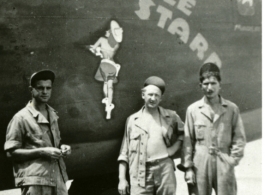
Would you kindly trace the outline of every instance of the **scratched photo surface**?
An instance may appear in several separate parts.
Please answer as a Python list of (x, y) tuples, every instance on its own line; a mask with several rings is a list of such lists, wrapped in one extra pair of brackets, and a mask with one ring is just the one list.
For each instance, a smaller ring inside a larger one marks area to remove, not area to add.
[[(2, 195), (15, 188), (11, 160), (7, 158), (3, 148), (8, 123), (16, 112), (23, 108), (31, 98), (29, 90), (29, 79), (32, 73), (44, 69), (52, 69), (56, 74), (52, 97), (49, 104), (59, 112), (59, 126), (63, 143), (69, 144), (72, 148), (72, 154), (65, 160), (69, 177), (73, 182), (68, 194), (118, 194), (118, 164), (117, 160), (124, 132), (124, 128), (127, 117), (140, 109), (143, 104), (141, 89), (146, 78), (154, 75), (163, 78), (166, 83), (166, 90), (161, 103), (164, 108), (175, 110), (184, 122), (187, 106), (200, 99), (203, 95), (199, 87), (199, 67), (206, 62), (214, 62), (222, 69), (221, 95), (238, 105), (244, 122), (247, 140), (246, 153), (237, 170), (238, 191), (246, 194), (250, 194), (246, 189), (255, 189), (251, 194), (261, 194), (261, 158), (253, 160), (251, 153), (261, 157), (261, 14), (261, 0), (113, 0), (22, 0), (0, 0), (0, 7), (0, 139), (0, 190)], [(113, 89), (111, 109), (107, 108), (107, 103), (104, 99), (104, 81), (95, 77), (103, 58), (114, 69), (106, 68), (116, 79), (109, 88)], [(116, 50), (108, 51), (109, 45), (102, 43), (102, 57), (93, 46), (102, 37), (109, 40), (109, 44), (117, 45)], [(186, 193), (186, 186), (183, 176), (177, 176), (178, 180), (177, 194)], [(179, 153), (175, 164), (179, 163)], [(20, 193), (16, 189), (12, 194)], [(175, 174), (181, 175), (178, 169)]]

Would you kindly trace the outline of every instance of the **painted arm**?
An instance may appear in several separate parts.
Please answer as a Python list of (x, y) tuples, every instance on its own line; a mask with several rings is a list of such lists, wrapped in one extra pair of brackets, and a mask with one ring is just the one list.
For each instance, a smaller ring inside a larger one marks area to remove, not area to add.
[(100, 47), (104, 38), (102, 37), (100, 37), (94, 45), (90, 45), (90, 47), (94, 50), (98, 47)]

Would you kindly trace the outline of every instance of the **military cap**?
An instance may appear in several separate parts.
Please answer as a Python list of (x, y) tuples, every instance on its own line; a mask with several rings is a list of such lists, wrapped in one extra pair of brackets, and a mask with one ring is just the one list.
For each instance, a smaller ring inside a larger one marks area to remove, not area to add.
[(51, 80), (53, 84), (55, 77), (55, 73), (53, 71), (49, 70), (42, 70), (37, 72), (36, 72), (31, 75), (30, 82), (30, 86), (32, 86), (36, 81), (43, 80)]
[(144, 83), (144, 87), (149, 86), (147, 85), (152, 85), (156, 86), (161, 90), (162, 94), (164, 93), (165, 89), (165, 84), (164, 80), (159, 77), (155, 76), (150, 76), (152, 77), (147, 78)]

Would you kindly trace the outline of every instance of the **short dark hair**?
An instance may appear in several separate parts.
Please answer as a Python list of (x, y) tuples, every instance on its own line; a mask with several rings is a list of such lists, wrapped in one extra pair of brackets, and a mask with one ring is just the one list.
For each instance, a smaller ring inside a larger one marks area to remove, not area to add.
[(216, 78), (220, 83), (221, 79), (220, 70), (218, 66), (216, 64), (212, 63), (205, 63), (205, 65), (204, 63), (200, 69), (199, 76), (200, 78), (199, 79), (201, 83), (202, 83), (204, 79), (209, 78), (211, 76), (217, 77)]

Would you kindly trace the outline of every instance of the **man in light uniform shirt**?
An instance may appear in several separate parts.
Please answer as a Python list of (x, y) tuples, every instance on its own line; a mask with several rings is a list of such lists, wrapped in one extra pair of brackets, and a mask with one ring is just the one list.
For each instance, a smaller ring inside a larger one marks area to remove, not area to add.
[[(171, 157), (180, 149), (183, 137), (183, 123), (179, 116), (174, 111), (162, 108), (159, 105), (162, 99), (162, 95), (165, 90), (165, 83), (160, 77), (152, 76), (147, 79), (142, 90), (142, 97), (145, 102), (144, 106), (136, 113), (128, 117), (126, 125), (124, 137), (121, 148), (120, 154), (118, 158), (119, 164), (119, 181), (118, 190), (121, 195), (129, 194), (134, 195), (139, 195), (143, 194), (148, 195), (175, 195), (176, 191), (176, 180), (174, 170), (174, 163)], [(130, 182), (131, 188), (126, 179), (126, 171), (129, 166)]]

